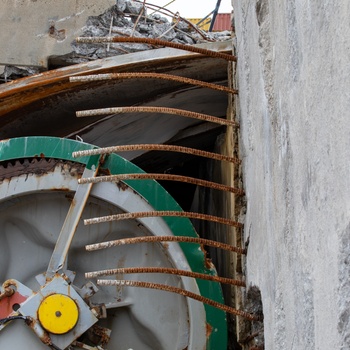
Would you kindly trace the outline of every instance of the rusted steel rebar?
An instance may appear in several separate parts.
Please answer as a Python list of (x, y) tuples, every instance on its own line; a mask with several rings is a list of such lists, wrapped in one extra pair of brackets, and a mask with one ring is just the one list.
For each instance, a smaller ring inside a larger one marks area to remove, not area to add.
[(81, 82), (100, 81), (120, 79), (157, 79), (174, 81), (178, 82), (211, 89), (214, 90), (221, 91), (233, 94), (238, 94), (238, 90), (232, 89), (228, 87), (206, 82), (199, 80), (189, 78), (185, 77), (167, 74), (157, 73), (146, 73), (137, 72), (133, 73), (118, 73), (98, 74), (94, 75), (78, 76), (70, 77), (70, 82)]
[(77, 43), (140, 43), (158, 46), (163, 46), (172, 48), (201, 54), (207, 56), (216, 58), (220, 58), (224, 59), (228, 61), (237, 61), (236, 56), (224, 53), (209, 50), (193, 46), (175, 43), (153, 38), (127, 37), (77, 37), (76, 40)]
[(101, 286), (117, 286), (136, 287), (152, 289), (160, 290), (175, 293), (190, 298), (232, 314), (245, 318), (252, 321), (260, 320), (260, 317), (241, 310), (238, 310), (223, 304), (221, 304), (213, 300), (183, 289), (171, 286), (160, 284), (147, 282), (126, 280), (98, 280), (97, 284)]
[(131, 267), (127, 268), (121, 268), (111, 269), (85, 273), (85, 278), (94, 278), (104, 276), (124, 274), (152, 273), (157, 273), (177, 275), (182, 276), (211, 281), (220, 283), (227, 284), (244, 287), (246, 286), (245, 282), (243, 281), (206, 274), (172, 268), (154, 267)]
[(179, 109), (173, 108), (164, 107), (142, 106), (127, 106), (125, 107), (113, 107), (107, 108), (77, 111), (76, 114), (77, 117), (86, 117), (117, 114), (134, 113), (150, 113), (165, 114), (176, 115), (180, 116), (214, 123), (222, 125), (231, 126), (237, 126), (237, 123), (234, 121), (212, 116), (210, 115)]
[(227, 225), (240, 228), (243, 227), (243, 224), (233, 220), (216, 216), (199, 213), (192, 212), (176, 211), (147, 211), (145, 212), (138, 212), (118, 214), (99, 217), (84, 220), (84, 225), (88, 225), (101, 223), (105, 222), (126, 220), (133, 219), (153, 217), (181, 217), (209, 221)]
[[(210, 38), (207, 34), (207, 33), (202, 30), (201, 30), (194, 24), (185, 18), (180, 16), (177, 12), (175, 13), (171, 11), (163, 6), (159, 6), (154, 4), (147, 3), (146, 8), (148, 8), (155, 11), (152, 13), (158, 13), (162, 14), (166, 16), (175, 17), (180, 17), (182, 21), (186, 22), (189, 26), (190, 27), (199, 34), (200, 34), (202, 38), (208, 41), (215, 41), (214, 39)], [(134, 0), (140, 3), (142, 2), (138, 0), (137, 0)], [(177, 29), (178, 31), (178, 28), (174, 28)]]
[(216, 248), (233, 252), (244, 255), (248, 252), (246, 249), (238, 247), (216, 241), (205, 239), (197, 237), (177, 236), (146, 236), (142, 237), (137, 237), (121, 239), (105, 242), (88, 245), (85, 247), (87, 251), (93, 251), (97, 250), (106, 249), (112, 247), (130, 244), (146, 243), (165, 242), (192, 243), (199, 244), (205, 246), (210, 246)]
[(73, 152), (72, 155), (75, 158), (86, 156), (105, 154), (121, 152), (128, 151), (149, 150), (158, 151), (169, 151), (183, 153), (212, 159), (216, 160), (225, 161), (237, 164), (241, 164), (241, 160), (235, 157), (232, 157), (210, 152), (200, 150), (181, 146), (158, 144), (138, 144), (136, 145), (129, 145), (115, 146), (81, 151)]
[(93, 183), (110, 182), (126, 180), (157, 180), (176, 181), (210, 188), (218, 190), (225, 191), (233, 193), (237, 195), (244, 195), (244, 191), (238, 188), (236, 188), (205, 180), (184, 176), (169, 174), (145, 173), (140, 174), (136, 173), (134, 174), (124, 174), (105, 176), (101, 176), (89, 178), (82, 178), (78, 180), (79, 184)]

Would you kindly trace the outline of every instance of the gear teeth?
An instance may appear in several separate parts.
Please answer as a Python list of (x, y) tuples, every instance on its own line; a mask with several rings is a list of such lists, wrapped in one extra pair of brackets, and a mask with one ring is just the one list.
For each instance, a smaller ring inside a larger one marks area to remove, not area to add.
[(73, 168), (75, 174), (82, 174), (84, 166), (78, 163), (73, 163), (68, 161), (53, 159), (38, 158), (34, 158), (30, 159), (26, 158), (27, 159), (13, 160), (9, 161), (0, 163), (0, 182), (19, 176), (29, 174), (35, 174), (39, 176), (54, 170), (56, 166), (62, 166), (62, 172), (65, 167), (71, 171)]

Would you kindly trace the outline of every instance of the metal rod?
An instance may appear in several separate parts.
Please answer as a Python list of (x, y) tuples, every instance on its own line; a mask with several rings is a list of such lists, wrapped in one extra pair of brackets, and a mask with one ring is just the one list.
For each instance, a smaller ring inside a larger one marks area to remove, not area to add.
[(220, 7), (221, 1), (222, 0), (217, 0), (217, 3), (213, 13), (213, 17), (212, 20), (209, 30), (210, 33), (212, 31), (215, 24), (216, 18)]
[(238, 188), (236, 188), (205, 180), (184, 176), (169, 174), (145, 173), (140, 174), (136, 173), (134, 174), (123, 174), (106, 176), (102, 176), (87, 178), (82, 178), (78, 180), (78, 184), (91, 183), (112, 182), (116, 181), (127, 180), (155, 180), (176, 181), (210, 188), (229, 192), (233, 193), (237, 195), (244, 195), (244, 191)]
[(232, 220), (224, 218), (211, 215), (204, 214), (191, 212), (177, 211), (148, 211), (146, 212), (138, 212), (118, 214), (87, 219), (84, 220), (84, 225), (98, 224), (103, 222), (118, 221), (132, 219), (144, 218), (153, 217), (181, 217), (195, 219), (204, 220), (218, 223), (240, 228), (243, 227), (243, 224)]
[(86, 156), (102, 154), (106, 154), (118, 152), (131, 151), (145, 150), (166, 151), (170, 151), (188, 154), (204, 157), (216, 160), (225, 161), (237, 164), (240, 164), (242, 161), (237, 158), (223, 155), (200, 150), (181, 146), (170, 145), (150, 144), (139, 144), (137, 145), (131, 145), (115, 146), (103, 148), (88, 150), (73, 152), (72, 155), (75, 158)]
[(172, 30), (174, 30), (176, 26), (177, 26), (181, 19), (180, 17), (177, 17), (176, 20), (174, 16), (173, 20), (174, 22), (170, 28), (168, 29), (159, 36), (156, 38), (159, 39), (163, 37), (167, 34)]
[(152, 273), (157, 273), (177, 275), (182, 276), (211, 281), (220, 283), (227, 284), (244, 287), (246, 286), (246, 283), (243, 281), (211, 275), (189, 271), (173, 268), (151, 267), (131, 267), (127, 268), (120, 268), (104, 270), (92, 272), (85, 273), (85, 278), (94, 278), (104, 276), (124, 274)]
[[(201, 23), (207, 19), (207, 18), (213, 14), (215, 10), (212, 11), (198, 22), (195, 24), (199, 27)], [(210, 19), (209, 19), (210, 21), (209, 22), (212, 20)]]
[(163, 46), (178, 49), (196, 53), (211, 57), (224, 59), (228, 61), (237, 61), (236, 56), (219, 52), (209, 50), (193, 46), (175, 43), (162, 40), (158, 39), (149, 38), (129, 37), (77, 37), (76, 40), (77, 43), (141, 43), (159, 46)]
[(216, 241), (205, 239), (197, 237), (177, 236), (145, 236), (143, 237), (137, 237), (121, 239), (105, 242), (88, 245), (85, 247), (87, 251), (93, 251), (97, 250), (106, 249), (112, 247), (130, 244), (146, 243), (163, 242), (193, 243), (208, 246), (241, 254), (245, 255), (248, 251), (246, 249), (238, 247)]
[(175, 293), (190, 298), (232, 314), (245, 318), (252, 321), (256, 321), (261, 320), (261, 317), (249, 313), (241, 310), (238, 310), (210, 299), (183, 289), (171, 286), (161, 284), (145, 282), (140, 281), (122, 280), (98, 280), (97, 284), (101, 286), (117, 286), (136, 287), (152, 289), (160, 290)]
[[(78, 186), (62, 227), (51, 257), (46, 273), (46, 279), (52, 279), (57, 272), (63, 269), (67, 259), (69, 249), (77, 228), (80, 219), (91, 190), (93, 184), (83, 184)], [(82, 176), (90, 178), (96, 176), (100, 163), (100, 157), (90, 159), (88, 164), (85, 168)]]
[(143, 13), (145, 12), (145, 8), (146, 0), (143, 0), (143, 6), (134, 24), (132, 32), (130, 36), (134, 36), (135, 31), (139, 22), (142, 17)]
[[(171, 0), (171, 1), (161, 7), (159, 7), (159, 10), (164, 9), (169, 5), (176, 1), (177, 0)], [(158, 12), (158, 10), (156, 10), (149, 15), (152, 16), (153, 14)]]
[(199, 80), (189, 78), (185, 77), (168, 74), (158, 73), (145, 73), (137, 72), (135, 73), (112, 73), (91, 75), (70, 77), (70, 82), (83, 82), (98, 81), (118, 79), (158, 79), (174, 81), (178, 82), (211, 89), (225, 92), (233, 94), (238, 94), (238, 90), (232, 89), (228, 87), (206, 82)]
[[(178, 16), (177, 13), (175, 13), (166, 8), (156, 5), (148, 3), (147, 3), (146, 7), (151, 9), (152, 10), (156, 9), (155, 13), (156, 12), (160, 12), (158, 13), (163, 14), (170, 17), (174, 17)], [(201, 30), (198, 28), (191, 22), (185, 18), (180, 16), (183, 22), (184, 21), (185, 22), (204, 39), (208, 41), (215, 41), (215, 40), (210, 38), (203, 30)], [(141, 3), (143, 1), (137, 0), (134, 1)]]
[(234, 121), (211, 116), (210, 115), (179, 109), (164, 107), (142, 106), (130, 106), (126, 107), (116, 107), (97, 109), (79, 111), (75, 112), (77, 117), (86, 117), (117, 114), (132, 113), (157, 113), (166, 114), (177, 115), (190, 118), (214, 123), (222, 125), (233, 126), (237, 126), (237, 123)]

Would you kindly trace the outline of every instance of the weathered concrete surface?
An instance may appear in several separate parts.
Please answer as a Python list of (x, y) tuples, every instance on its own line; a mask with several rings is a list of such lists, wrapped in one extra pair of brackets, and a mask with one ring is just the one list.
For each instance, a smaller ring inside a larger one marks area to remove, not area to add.
[(245, 219), (245, 239), (250, 239), (246, 273), (248, 284), (258, 286), (261, 291), (264, 310), (265, 349), (296, 349), (350, 349), (350, 121), (350, 1), (258, 0), (234, 0), (237, 40), (238, 68), (238, 81), (240, 93), (241, 151), (245, 187), (247, 198), (247, 211)]
[(3, 46), (0, 52), (0, 64), (4, 65), (6, 64), (30, 66), (38, 66), (47, 67), (47, 57), (51, 55), (59, 55), (67, 53), (71, 51), (70, 43), (81, 33), (81, 29), (85, 24), (88, 16), (97, 16), (116, 3), (116, 0), (68, 0), (0, 0), (0, 42)]

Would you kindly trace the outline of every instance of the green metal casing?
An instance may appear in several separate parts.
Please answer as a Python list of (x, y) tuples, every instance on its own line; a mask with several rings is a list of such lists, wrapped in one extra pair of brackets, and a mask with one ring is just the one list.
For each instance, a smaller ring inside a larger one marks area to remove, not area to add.
[[(5, 140), (0, 142), (0, 161), (5, 161), (24, 158), (50, 158), (66, 160), (84, 164), (89, 168), (90, 164), (93, 164), (99, 156), (75, 158), (71, 157), (73, 152), (92, 149), (97, 147), (85, 143), (72, 140), (53, 137), (25, 137)], [(154, 209), (161, 211), (167, 210), (172, 211), (178, 211), (182, 210), (178, 204), (172, 197), (160, 184), (153, 180), (127, 180), (125, 183), (147, 200)], [(226, 312), (207, 305), (205, 305), (208, 334), (207, 345), (207, 350), (227, 350), (227, 327)], [(187, 259), (192, 271), (212, 275), (216, 274), (216, 270), (206, 268), (205, 257), (203, 252), (198, 245), (179, 243)], [(143, 173), (143, 171), (135, 165), (116, 154), (112, 154), (107, 157), (101, 168), (106, 169), (112, 174)], [(175, 236), (189, 236), (196, 237), (197, 235), (189, 219), (178, 217), (164, 217), (165, 221)], [(202, 296), (216, 301), (220, 303), (224, 303), (221, 287), (219, 283), (197, 279), (197, 283)]]

